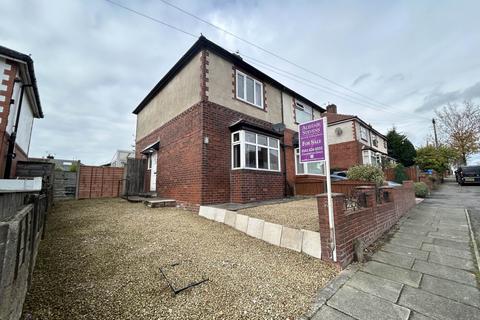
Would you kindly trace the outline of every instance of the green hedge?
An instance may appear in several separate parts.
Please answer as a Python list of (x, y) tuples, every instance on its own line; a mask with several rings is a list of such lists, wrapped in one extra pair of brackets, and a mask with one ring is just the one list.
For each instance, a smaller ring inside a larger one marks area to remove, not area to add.
[(423, 182), (415, 182), (414, 185), (415, 196), (417, 197), (424, 198), (428, 195), (429, 191), (427, 185)]
[(379, 187), (383, 184), (384, 178), (384, 174), (381, 168), (371, 165), (357, 165), (359, 166), (354, 166), (349, 169), (347, 173), (347, 178), (354, 180), (360, 180), (372, 182), (376, 183)]

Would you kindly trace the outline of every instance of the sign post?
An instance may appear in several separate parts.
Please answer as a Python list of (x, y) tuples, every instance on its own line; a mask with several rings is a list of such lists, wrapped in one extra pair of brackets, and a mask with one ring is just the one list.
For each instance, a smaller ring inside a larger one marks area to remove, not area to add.
[(300, 163), (316, 162), (324, 160), (325, 164), (327, 191), (327, 198), (330, 234), (332, 250), (332, 259), (335, 263), (337, 261), (336, 252), (335, 227), (334, 220), (333, 205), (331, 187), (330, 167), (329, 158), (328, 135), (328, 126), (327, 117), (299, 124), (299, 135), (300, 157)]

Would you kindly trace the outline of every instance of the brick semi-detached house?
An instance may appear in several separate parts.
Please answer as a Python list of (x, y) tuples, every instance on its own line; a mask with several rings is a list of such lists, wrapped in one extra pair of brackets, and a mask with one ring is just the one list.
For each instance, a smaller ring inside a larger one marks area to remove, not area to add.
[(324, 174), (324, 163), (300, 164), (295, 159), (298, 142), (295, 138), (299, 122), (320, 118), (323, 108), (270, 77), (244, 61), (240, 56), (229, 52), (202, 36), (195, 43), (132, 112), (137, 115), (136, 140), (136, 158), (148, 157), (149, 178), (147, 189), (157, 192), (160, 197), (170, 197), (190, 205), (227, 203), (231, 202), (238, 203), (279, 198), (292, 194), (296, 173)]
[(331, 168), (342, 170), (346, 170), (354, 165), (362, 164), (366, 164), (378, 166), (385, 166), (387, 163), (396, 161), (387, 155), (387, 140), (385, 136), (380, 133), (371, 126), (356, 116), (352, 115), (338, 114), (336, 105), (329, 105), (326, 112), (321, 115), (328, 118), (328, 136)]
[[(233, 202), (238, 203), (279, 198), (292, 194), (296, 174), (295, 145), (294, 138), (299, 122), (319, 118), (324, 109), (242, 60), (240, 56), (229, 52), (202, 36), (195, 43), (143, 100), (133, 112), (137, 117), (136, 140), (136, 158), (148, 157), (149, 178), (148, 189), (157, 192), (160, 197), (170, 197), (190, 205), (224, 203)], [(302, 171), (323, 174), (323, 163), (310, 164), (304, 171), (304, 165), (297, 163)]]
[(15, 173), (16, 161), (23, 160), (27, 160), (30, 147), (30, 143), (34, 118), (43, 118), (33, 63), (31, 57), (13, 50), (0, 46), (0, 158), (0, 177), (9, 178), (13, 177)]

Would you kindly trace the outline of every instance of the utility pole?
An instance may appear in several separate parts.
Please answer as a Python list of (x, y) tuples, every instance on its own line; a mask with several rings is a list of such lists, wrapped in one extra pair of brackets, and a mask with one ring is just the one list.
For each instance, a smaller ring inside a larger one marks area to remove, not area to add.
[(438, 141), (436, 127), (436, 122), (434, 117), (432, 120), (432, 122), (434, 131), (435, 147), (438, 148)]

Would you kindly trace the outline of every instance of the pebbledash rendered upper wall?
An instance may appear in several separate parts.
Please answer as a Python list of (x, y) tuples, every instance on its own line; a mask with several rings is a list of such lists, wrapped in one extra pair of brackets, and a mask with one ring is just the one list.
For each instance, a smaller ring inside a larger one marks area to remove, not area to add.
[[(282, 122), (282, 93), (283, 95), (283, 111), (284, 115), (283, 120), (287, 128), (296, 131), (298, 130), (298, 125), (295, 121), (294, 114), (294, 98), (285, 92), (260, 79), (255, 78), (262, 82), (264, 86), (265, 104), (267, 108), (261, 109), (240, 100), (236, 98), (235, 77), (235, 71), (237, 67), (232, 63), (210, 51), (208, 57), (209, 63), (207, 67), (208, 71), (208, 100), (234, 110), (265, 121), (275, 124)], [(314, 115), (315, 119), (320, 118), (320, 112), (314, 108)], [(249, 73), (239, 68), (238, 70), (247, 74)]]
[[(384, 143), (385, 139), (381, 136), (374, 132), (369, 128), (362, 124), (358, 121), (355, 121), (356, 132), (357, 138), (358, 141), (365, 145), (381, 152), (385, 154), (387, 154), (387, 149), (384, 145)], [(361, 139), (360, 131), (361, 126), (367, 130), (367, 141)], [(373, 134), (377, 137), (378, 142), (378, 146), (374, 146), (372, 142)]]
[(353, 120), (341, 122), (328, 126), (328, 136), (329, 144), (335, 144), (353, 141), (355, 141), (354, 129), (354, 125)]
[(137, 115), (136, 137), (136, 141), (138, 141), (146, 136), (150, 133), (192, 106), (201, 100), (200, 91), (201, 63), (201, 52), (194, 56), (184, 68), (180, 71), (175, 76)]

